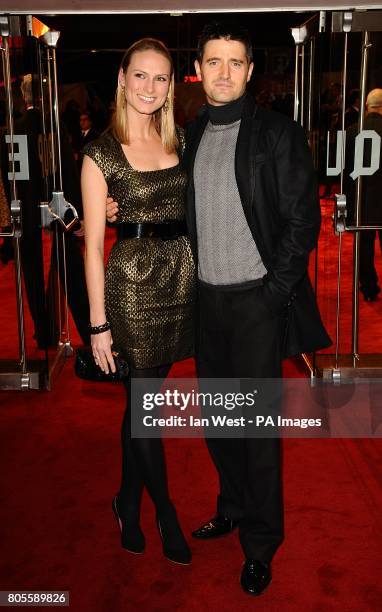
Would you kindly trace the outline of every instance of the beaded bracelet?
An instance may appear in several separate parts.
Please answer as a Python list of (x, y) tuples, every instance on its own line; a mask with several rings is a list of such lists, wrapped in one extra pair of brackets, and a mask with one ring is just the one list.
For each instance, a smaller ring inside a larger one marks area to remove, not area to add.
[(111, 326), (109, 321), (104, 322), (106, 323), (96, 326), (89, 326), (91, 336), (92, 335), (94, 335), (102, 333), (106, 331), (110, 330)]

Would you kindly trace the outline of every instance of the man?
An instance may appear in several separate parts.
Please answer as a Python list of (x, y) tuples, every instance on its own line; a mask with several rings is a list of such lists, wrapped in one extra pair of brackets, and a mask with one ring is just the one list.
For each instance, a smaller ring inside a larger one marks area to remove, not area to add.
[[(286, 117), (258, 108), (245, 89), (253, 70), (251, 42), (245, 31), (220, 24), (211, 24), (205, 28), (200, 38), (195, 68), (206, 92), (207, 104), (188, 132), (185, 159), (189, 180), (186, 215), (191, 242), (198, 267), (199, 287), (199, 344), (197, 348), (197, 372), (201, 378), (235, 377), (264, 378), (281, 377), (281, 360), (284, 355), (310, 351), (329, 345), (330, 341), (322, 325), (307, 274), (308, 256), (316, 243), (320, 226), (320, 217), (315, 174), (304, 132), (298, 125)], [(220, 492), (217, 502), (217, 515), (192, 534), (197, 538), (212, 538), (230, 532), (239, 524), (239, 536), (246, 558), (241, 577), (242, 588), (253, 595), (260, 594), (271, 580), (270, 562), (283, 538), (283, 522), (279, 439), (223, 439), (208, 438), (207, 444), (220, 477)], [(289, 330), (287, 345), (283, 346), (286, 313), (289, 313)]]
[[(360, 236), (360, 288), (365, 300), (369, 302), (376, 301), (381, 289), (378, 282), (378, 276), (374, 262), (376, 230), (362, 230)], [(362, 176), (361, 209), (361, 225), (382, 225), (382, 205), (381, 201), (382, 181), (382, 170), (380, 166), (372, 175)], [(355, 140), (358, 134), (358, 123), (346, 129), (346, 143), (345, 190), (348, 200), (349, 222), (354, 223), (356, 181), (350, 175), (354, 170), (355, 148)], [(382, 89), (373, 89), (368, 95), (366, 101), (367, 114), (364, 123), (364, 130), (373, 130), (382, 138)], [(381, 248), (382, 248), (382, 230), (378, 231)], [(382, 156), (382, 146), (380, 140), (380, 160)], [(363, 154), (359, 164), (363, 166)]]
[(82, 163), (83, 159), (83, 150), (86, 145), (99, 137), (99, 133), (94, 129), (92, 120), (90, 115), (87, 111), (80, 114), (80, 121), (81, 135), (79, 141), (79, 150), (78, 155), (79, 169), (81, 170)]
[[(199, 378), (280, 378), (282, 356), (312, 351), (331, 344), (322, 325), (307, 274), (308, 257), (317, 240), (320, 224), (320, 215), (315, 176), (310, 153), (303, 130), (287, 117), (258, 108), (250, 95), (244, 91), (253, 71), (251, 42), (245, 31), (220, 24), (211, 24), (204, 29), (199, 41), (195, 68), (206, 92), (207, 103), (188, 131), (184, 160), (189, 179), (186, 207), (187, 223), (198, 273), (198, 295), (197, 370)], [(217, 515), (192, 533), (195, 538), (211, 539), (231, 532), (238, 526), (240, 539), (246, 557), (241, 576), (242, 587), (248, 594), (259, 595), (271, 581), (271, 560), (283, 538), (283, 519), (279, 439), (221, 439), (209, 438), (206, 443), (219, 474), (220, 490), (217, 501)], [(116, 207), (109, 206), (108, 220)]]

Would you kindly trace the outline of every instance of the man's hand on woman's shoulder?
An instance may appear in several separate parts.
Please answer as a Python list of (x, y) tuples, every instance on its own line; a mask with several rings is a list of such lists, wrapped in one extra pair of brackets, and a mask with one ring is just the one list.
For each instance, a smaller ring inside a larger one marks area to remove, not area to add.
[(117, 221), (118, 207), (118, 202), (114, 201), (112, 197), (107, 197), (106, 204), (106, 218), (108, 223), (114, 223)]

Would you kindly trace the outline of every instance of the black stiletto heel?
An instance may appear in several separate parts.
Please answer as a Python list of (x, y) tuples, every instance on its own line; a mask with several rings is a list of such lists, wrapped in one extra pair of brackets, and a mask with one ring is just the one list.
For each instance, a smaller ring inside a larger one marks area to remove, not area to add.
[(113, 498), (112, 505), (112, 510), (117, 520), (121, 535), (121, 544), (123, 548), (134, 554), (140, 554), (144, 552), (145, 548), (145, 538), (143, 533), (138, 524), (133, 524), (128, 520), (120, 516), (117, 508), (118, 494)]
[(178, 564), (187, 565), (191, 563), (192, 556), (191, 551), (185, 539), (176, 514), (175, 508), (171, 506), (166, 513), (157, 514), (156, 518), (158, 529), (161, 539), (164, 556), (169, 560)]

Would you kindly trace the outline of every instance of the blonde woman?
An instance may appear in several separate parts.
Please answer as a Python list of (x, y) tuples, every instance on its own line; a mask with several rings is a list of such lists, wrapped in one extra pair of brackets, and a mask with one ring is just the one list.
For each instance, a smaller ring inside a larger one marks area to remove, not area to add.
[[(85, 262), (91, 317), (91, 341), (94, 358), (103, 371), (116, 371), (112, 351), (117, 350), (128, 362), (131, 372), (126, 380), (127, 406), (122, 425), (122, 477), (120, 490), (113, 500), (113, 509), (121, 531), (122, 546), (131, 552), (142, 553), (145, 547), (145, 539), (139, 524), (141, 496), (144, 485), (155, 506), (158, 526), (165, 556), (172, 561), (184, 564), (191, 563), (191, 552), (184, 537), (168, 492), (165, 460), (161, 439), (141, 439), (131, 437), (131, 418), (135, 408), (131, 401), (131, 383), (134, 378), (157, 378), (159, 387), (174, 362), (193, 355), (193, 338), (194, 266), (184, 220), (184, 202), (186, 178), (180, 163), (184, 142), (183, 133), (175, 126), (173, 112), (174, 88), (173, 63), (168, 49), (158, 40), (146, 38), (135, 43), (126, 51), (119, 71), (115, 113), (111, 129), (84, 149), (84, 159), (81, 178), (84, 208), (86, 249)], [(113, 247), (104, 274), (104, 240), (107, 194), (119, 203), (117, 240)]]

